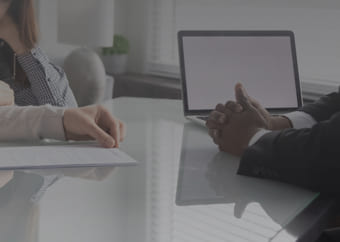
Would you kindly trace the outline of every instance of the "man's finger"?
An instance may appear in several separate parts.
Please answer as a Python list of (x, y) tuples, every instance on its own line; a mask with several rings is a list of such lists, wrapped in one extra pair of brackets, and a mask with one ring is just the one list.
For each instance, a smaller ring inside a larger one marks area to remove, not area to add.
[(215, 110), (219, 112), (224, 113), (226, 109), (225, 105), (224, 105), (220, 103), (216, 105)]
[(228, 124), (233, 114), (233, 112), (228, 109), (226, 109), (224, 113), (225, 117), (225, 121), (224, 124)]
[(218, 146), (220, 146), (222, 142), (221, 134), (218, 135), (213, 138), (213, 142)]
[(241, 104), (240, 106), (240, 104), (233, 101), (228, 101), (225, 105), (225, 107), (233, 112), (234, 112), (238, 113), (243, 111), (243, 108)]
[(214, 138), (216, 136), (218, 131), (216, 130), (218, 129), (210, 129), (209, 128), (208, 133), (211, 138)]
[(270, 115), (266, 109), (262, 107), (260, 103), (258, 101), (251, 97), (249, 97), (250, 100), (253, 107), (255, 107), (258, 112), (264, 117), (269, 117)]
[(216, 129), (209, 129), (208, 134), (209, 132), (209, 136), (213, 139), (219, 135), (219, 131)]
[(226, 121), (226, 114), (218, 111), (212, 111), (207, 119), (220, 124), (224, 124)]
[(245, 89), (242, 84), (238, 83), (235, 86), (235, 93), (236, 101), (240, 103), (243, 107), (243, 108), (248, 109), (252, 108), (251, 100), (250, 99)]
[(216, 121), (211, 120), (207, 120), (205, 124), (205, 126), (209, 129), (216, 129), (220, 130), (223, 129), (223, 124), (215, 122)]
[(222, 135), (220, 130), (214, 129), (209, 129), (209, 134), (211, 138), (212, 138), (214, 143), (219, 146), (221, 143), (221, 137)]

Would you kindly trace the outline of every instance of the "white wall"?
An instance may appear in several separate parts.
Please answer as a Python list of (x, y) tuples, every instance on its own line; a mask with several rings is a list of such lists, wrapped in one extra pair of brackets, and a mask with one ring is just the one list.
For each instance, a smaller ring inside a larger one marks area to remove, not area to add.
[[(200, 3), (204, 10), (195, 24), (203, 28), (208, 28), (210, 24), (207, 20), (219, 17), (212, 14), (215, 8), (222, 10), (227, 6), (237, 10), (240, 6), (243, 10), (236, 13), (230, 13), (225, 17), (230, 24), (226, 26), (221, 22), (219, 28), (232, 28), (239, 29), (246, 28), (250, 29), (254, 28), (269, 29), (285, 28), (285, 26), (296, 31), (297, 47), (301, 74), (308, 77), (314, 77), (322, 79), (334, 79), (340, 76), (340, 41), (340, 0), (288, 0), (284, 1), (280, 0), (177, 0), (176, 5), (185, 5), (191, 2)], [(148, 5), (151, 0), (115, 0), (115, 33), (123, 34), (130, 40), (131, 48), (129, 59), (129, 71), (140, 72), (144, 70), (148, 43), (148, 24), (150, 13)], [(59, 59), (68, 54), (74, 47), (57, 43), (57, 18), (56, 14), (57, 0), (40, 0), (39, 14), (41, 34), (41, 45), (47, 53)], [(187, 26), (191, 25), (189, 14), (179, 16), (178, 23), (184, 18), (189, 19)], [(196, 13), (195, 8), (190, 8), (192, 13)]]
[(180, 26), (183, 29), (245, 29), (270, 29), (268, 30), (283, 29), (292, 30), (295, 32), (300, 73), (303, 79), (315, 79), (340, 81), (340, 1), (335, 1), (327, 0), (323, 1), (307, 0), (286, 1), (272, 0), (241, 0), (237, 1), (230, 0), (226, 1), (220, 0), (197, 0), (193, 6), (193, 0), (178, 0), (177, 5), (180, 10), (176, 12), (176, 27)]
[(115, 23), (114, 24), (114, 29), (115, 33), (124, 35), (126, 36), (127, 35), (128, 25), (127, 21), (128, 19), (128, 0), (115, 0), (115, 4), (114, 19)]
[[(72, 46), (58, 43), (57, 28), (57, 10), (58, 0), (36, 0), (38, 5), (37, 12), (40, 30), (40, 45), (43, 49), (52, 59), (60, 64), (65, 56), (77, 46)], [(115, 33), (120, 34), (127, 35), (127, 1), (123, 0), (115, 0), (114, 27)]]
[[(182, 15), (183, 11), (176, 12), (176, 24), (180, 24), (180, 22), (187, 22), (182, 28), (193, 29), (207, 29), (211, 28), (218, 29), (287, 29), (294, 31), (296, 35), (297, 49), (301, 76), (305, 79), (340, 80), (340, 1), (338, 0), (261, 0), (176, 0), (176, 6), (186, 8), (186, 14)], [(127, 35), (131, 43), (131, 48), (129, 67), (130, 71), (143, 71), (147, 54), (148, 38), (148, 27), (150, 12), (148, 8), (149, 0), (125, 0), (127, 3), (126, 9), (127, 13)], [(210, 24), (211, 21), (219, 23), (218, 25)], [(197, 7), (191, 7), (193, 2)], [(167, 2), (173, 0), (162, 0)]]
[(133, 72), (140, 72), (144, 71), (144, 63), (146, 56), (146, 50), (148, 30), (147, 26), (148, 20), (148, 0), (127, 0), (127, 36), (130, 42), (131, 48), (129, 59), (129, 70)]

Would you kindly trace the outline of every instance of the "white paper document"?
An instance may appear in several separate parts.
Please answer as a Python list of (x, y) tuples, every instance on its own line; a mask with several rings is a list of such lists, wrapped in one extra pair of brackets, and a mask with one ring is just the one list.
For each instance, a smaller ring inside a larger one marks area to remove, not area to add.
[(100, 147), (96, 144), (61, 144), (56, 145), (50, 144), (49, 145), (35, 146), (10, 146), (0, 147), (0, 170), (27, 169), (63, 168), (72, 167), (92, 167), (115, 166), (125, 166), (136, 165), (137, 161), (132, 158), (122, 151), (118, 149), (109, 149)]

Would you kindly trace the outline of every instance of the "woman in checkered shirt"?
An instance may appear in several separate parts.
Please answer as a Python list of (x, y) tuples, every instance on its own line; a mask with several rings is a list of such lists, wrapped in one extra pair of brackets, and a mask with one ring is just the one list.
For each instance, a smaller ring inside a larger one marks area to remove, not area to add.
[(34, 14), (33, 0), (0, 0), (0, 39), (0, 54), (2, 53), (1, 48), (10, 47), (14, 52), (6, 57), (11, 66), (12, 78), (5, 80), (15, 92), (15, 103), (20, 106), (33, 105), (39, 105), (50, 104), (54, 106), (59, 106), (76, 107), (77, 104), (64, 71), (59, 67), (51, 63), (48, 58), (37, 45), (37, 27)]

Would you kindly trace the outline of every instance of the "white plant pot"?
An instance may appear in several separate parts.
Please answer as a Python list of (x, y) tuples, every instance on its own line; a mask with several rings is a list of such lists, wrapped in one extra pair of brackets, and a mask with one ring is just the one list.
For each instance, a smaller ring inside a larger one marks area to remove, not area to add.
[(103, 62), (107, 73), (112, 74), (123, 74), (127, 72), (127, 66), (128, 56), (125, 54), (121, 54), (123, 55), (114, 55), (102, 56)]

